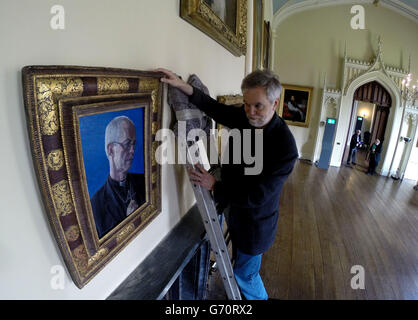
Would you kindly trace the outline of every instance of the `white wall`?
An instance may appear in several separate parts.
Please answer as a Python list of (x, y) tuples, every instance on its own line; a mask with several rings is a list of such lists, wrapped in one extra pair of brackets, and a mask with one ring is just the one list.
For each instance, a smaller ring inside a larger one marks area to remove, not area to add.
[(399, 157), (399, 165), (395, 168), (400, 168), (398, 173), (401, 178), (404, 174), (404, 178), (414, 180), (418, 179), (418, 165), (417, 151), (416, 136), (418, 129), (417, 122), (418, 112), (408, 109), (405, 115), (401, 132), (401, 137), (408, 137), (412, 140), (408, 143), (403, 140), (399, 143), (399, 149), (402, 149), (401, 157)]
[(409, 161), (405, 171), (404, 179), (408, 179), (416, 181), (418, 181), (418, 126), (415, 126), (415, 132), (416, 133), (410, 132), (410, 134), (412, 133), (411, 138), (414, 137), (414, 140), (411, 141), (411, 151)]
[[(171, 69), (186, 78), (192, 73), (197, 74), (210, 90), (212, 97), (222, 94), (235, 94), (240, 92), (240, 83), (244, 73), (245, 57), (237, 58), (213, 40), (179, 17), (179, 0), (126, 0), (122, 1), (106, 0), (56, 0), (52, 1), (2, 0), (0, 4), (0, 131), (2, 156), (0, 160), (1, 175), (0, 186), (1, 211), (2, 221), (0, 225), (0, 299), (105, 299), (168, 233), (193, 204), (194, 198), (183, 171), (173, 166), (163, 166), (162, 171), (162, 213), (113, 260), (80, 291), (74, 284), (66, 271), (64, 290), (51, 290), (51, 266), (64, 264), (46, 218), (33, 167), (23, 103), (20, 69), (26, 65), (74, 65), (116, 67), (149, 70), (160, 66)], [(50, 8), (57, 3), (63, 5), (65, 10), (65, 30), (51, 30), (50, 25)], [(171, 111), (165, 103), (163, 116), (164, 128), (171, 122)]]

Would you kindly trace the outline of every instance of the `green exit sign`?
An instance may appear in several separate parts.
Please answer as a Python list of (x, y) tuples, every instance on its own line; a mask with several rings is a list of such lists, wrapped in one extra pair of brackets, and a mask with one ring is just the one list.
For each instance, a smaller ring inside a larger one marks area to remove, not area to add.
[(328, 119), (328, 124), (335, 124), (335, 121), (337, 120), (333, 119)]
[(361, 117), (356, 118), (360, 121), (364, 119)]

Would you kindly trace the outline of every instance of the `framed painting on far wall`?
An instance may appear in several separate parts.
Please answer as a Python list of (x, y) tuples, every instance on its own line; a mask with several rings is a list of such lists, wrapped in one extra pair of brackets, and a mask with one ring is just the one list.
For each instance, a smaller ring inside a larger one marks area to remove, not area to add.
[(283, 84), (280, 103), (279, 111), (279, 115), (290, 125), (305, 127), (309, 127), (310, 110), (312, 95), (313, 87), (304, 87), (293, 85), (289, 85)]

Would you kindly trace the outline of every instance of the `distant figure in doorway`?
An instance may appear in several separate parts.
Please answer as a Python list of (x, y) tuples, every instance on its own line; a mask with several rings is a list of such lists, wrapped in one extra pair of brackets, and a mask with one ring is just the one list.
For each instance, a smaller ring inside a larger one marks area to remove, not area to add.
[(353, 135), (350, 142), (350, 147), (348, 156), (347, 161), (347, 165), (350, 165), (351, 160), (352, 162), (353, 163), (351, 164), (356, 165), (356, 159), (357, 147), (358, 149), (361, 145), (362, 144), (361, 137), (360, 132), (361, 134), (361, 130), (356, 130), (356, 131)]
[(378, 166), (380, 160), (382, 149), (382, 145), (379, 139), (376, 139), (375, 141), (370, 148), (370, 157), (368, 171), (365, 173), (368, 175), (372, 175), (376, 173), (375, 171), (377, 166)]

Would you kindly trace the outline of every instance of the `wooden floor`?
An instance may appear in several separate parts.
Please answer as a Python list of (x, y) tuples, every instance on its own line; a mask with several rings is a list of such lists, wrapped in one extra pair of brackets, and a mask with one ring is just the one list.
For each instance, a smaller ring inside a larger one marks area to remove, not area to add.
[[(296, 165), (293, 173), (285, 185), (281, 196), (278, 232), (273, 246), (264, 254), (260, 273), (270, 297), (284, 300), (297, 299), (418, 299), (418, 191), (413, 190), (414, 182), (409, 180), (401, 182), (381, 176), (367, 176), (365, 163), (353, 168), (344, 166), (327, 170), (320, 169), (313, 165), (299, 161)], [(208, 299), (219, 300), (227, 298), (218, 271), (209, 278)], [(360, 274), (355, 269), (351, 274), (351, 268), (357, 265), (363, 266), (365, 276), (364, 289), (352, 289), (351, 284), (352, 278)]]
[[(319, 169), (314, 165), (298, 161), (291, 176), (284, 186), (281, 198), (278, 231), (274, 245), (264, 254), (260, 273), (271, 298), (288, 299), (418, 299), (418, 192), (413, 189), (415, 183), (409, 180), (399, 181), (379, 176), (366, 176), (365, 168), (360, 166), (353, 168), (343, 166), (339, 168), (332, 167), (328, 170)], [(350, 269), (356, 265), (363, 266), (365, 273), (365, 289), (352, 290), (351, 281), (354, 276), (358, 276), (358, 271)]]

